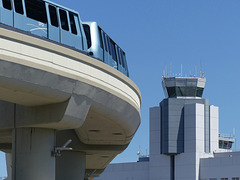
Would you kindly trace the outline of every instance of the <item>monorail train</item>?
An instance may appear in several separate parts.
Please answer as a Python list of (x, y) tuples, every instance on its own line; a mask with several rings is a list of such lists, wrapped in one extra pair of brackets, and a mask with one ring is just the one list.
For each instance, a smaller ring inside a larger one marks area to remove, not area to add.
[(127, 76), (129, 76), (125, 53), (103, 30), (98, 26), (96, 22), (82, 22), (78, 12), (72, 10), (49, 1), (37, 0), (0, 0), (0, 23), (19, 29), (26, 31), (31, 33), (63, 44), (86, 52), (91, 56), (100, 60), (118, 70)]

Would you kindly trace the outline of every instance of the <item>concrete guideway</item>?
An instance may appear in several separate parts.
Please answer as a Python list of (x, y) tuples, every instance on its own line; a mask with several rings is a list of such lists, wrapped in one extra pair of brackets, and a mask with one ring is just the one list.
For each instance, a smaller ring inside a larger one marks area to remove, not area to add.
[[(141, 97), (140, 92), (136, 85), (128, 78), (120, 72), (105, 64), (88, 56), (69, 48), (32, 36), (1, 27), (0, 28), (0, 100), (0, 144), (0, 149), (6, 152), (11, 152), (14, 165), (13, 175), (15, 179), (30, 179), (34, 177), (40, 167), (44, 166), (50, 175), (48, 180), (56, 178), (58, 180), (71, 176), (72, 180), (80, 177), (85, 170), (87, 175), (92, 175), (99, 174), (110, 162), (113, 158), (127, 147), (134, 135), (140, 123), (140, 113)], [(62, 151), (62, 156), (56, 158), (50, 155), (55, 146), (60, 147), (71, 138), (72, 142), (69, 146), (73, 149), (70, 151)], [(28, 170), (23, 170), (30, 167), (33, 173), (31, 175)], [(29, 162), (36, 164), (40, 166), (29, 166)], [(49, 169), (56, 169), (56, 176), (54, 172)], [(22, 161), (16, 161), (19, 157)], [(49, 161), (48, 165), (42, 165)], [(20, 143), (25, 141), (27, 144)], [(75, 163), (74, 167), (70, 166)]]

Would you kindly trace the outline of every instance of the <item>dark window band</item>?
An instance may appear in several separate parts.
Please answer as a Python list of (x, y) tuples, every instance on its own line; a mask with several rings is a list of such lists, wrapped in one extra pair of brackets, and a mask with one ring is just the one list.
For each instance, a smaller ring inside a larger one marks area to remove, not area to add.
[(202, 97), (203, 92), (204, 88), (196, 87), (167, 87), (168, 96), (171, 97)]

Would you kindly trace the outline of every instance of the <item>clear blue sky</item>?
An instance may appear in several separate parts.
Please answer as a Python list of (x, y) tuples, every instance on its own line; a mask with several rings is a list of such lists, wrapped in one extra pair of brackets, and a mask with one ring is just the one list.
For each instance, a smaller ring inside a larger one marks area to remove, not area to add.
[[(233, 128), (236, 127), (236, 134), (239, 142), (237, 145), (240, 149), (240, 120), (239, 116), (240, 100), (240, 79), (238, 78), (240, 71), (240, 0), (234, 0), (148, 0), (123, 0), (119, 1), (107, 0), (90, 0), (86, 1), (74, 0), (53, 0), (55, 2), (80, 12), (82, 21), (97, 21), (99, 24), (126, 52), (131, 79), (137, 84), (141, 91), (142, 95), (142, 106), (141, 110), (142, 120), (141, 126), (127, 149), (112, 162), (122, 162), (137, 161), (137, 153), (140, 147), (143, 153), (149, 152), (149, 107), (158, 106), (160, 102), (164, 97), (161, 85), (161, 76), (166, 66), (170, 72), (170, 64), (172, 64), (172, 72), (176, 73), (180, 73), (182, 63), (183, 67), (183, 75), (195, 74), (196, 69), (200, 72), (200, 60), (207, 80), (204, 97), (209, 99), (211, 104), (219, 106), (220, 110), (220, 132), (231, 133)], [(0, 176), (5, 174), (3, 166), (3, 157), (0, 155)]]

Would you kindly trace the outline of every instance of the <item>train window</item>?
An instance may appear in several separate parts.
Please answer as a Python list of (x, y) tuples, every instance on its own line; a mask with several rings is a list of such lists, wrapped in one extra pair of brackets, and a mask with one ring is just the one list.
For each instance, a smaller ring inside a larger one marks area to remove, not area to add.
[(120, 54), (122, 62), (123, 67), (125, 68), (126, 66), (125, 65), (124, 56), (125, 52), (123, 55), (123, 52), (120, 48)]
[(116, 55), (115, 44), (112, 39), (110, 39), (110, 43), (112, 52), (112, 56), (115, 61), (116, 61)]
[(59, 27), (58, 23), (57, 14), (56, 7), (55, 7), (51, 5), (49, 5), (49, 9), (50, 17), (51, 25), (56, 26), (54, 27)]
[(89, 25), (85, 24), (83, 24), (84, 31), (87, 39), (87, 44), (89, 49), (91, 46), (91, 42), (90, 29)]
[(45, 7), (45, 2), (41, 0), (25, 0), (26, 11), (27, 17), (28, 17), (35, 20), (45, 23), (47, 22), (46, 10)]
[(123, 60), (124, 68), (127, 68), (126, 59), (125, 51), (124, 53), (122, 50), (123, 56)]
[(23, 11), (23, 7), (22, 0), (14, 0), (15, 11), (20, 14), (24, 14)]
[(117, 53), (120, 65), (122, 65), (122, 60), (120, 54), (120, 50), (118, 46), (117, 48)]
[(108, 47), (109, 49), (109, 54), (112, 55), (112, 50), (109, 37), (106, 35)]
[(103, 42), (102, 38), (101, 31), (100, 27), (98, 27), (99, 35), (100, 42), (100, 46), (103, 50)]
[(70, 22), (71, 27), (71, 31), (73, 34), (77, 34), (77, 32), (75, 20), (73, 13), (69, 12)]
[(62, 29), (67, 30), (65, 31), (69, 31), (69, 29), (67, 17), (66, 11), (60, 9), (59, 11), (60, 15), (61, 25)]
[(11, 1), (9, 0), (2, 0), (3, 7), (6, 9), (11, 10), (12, 10), (12, 8)]
[(105, 47), (105, 49), (108, 53), (108, 46), (106, 38), (106, 34), (104, 32), (103, 34), (104, 38), (103, 36)]

